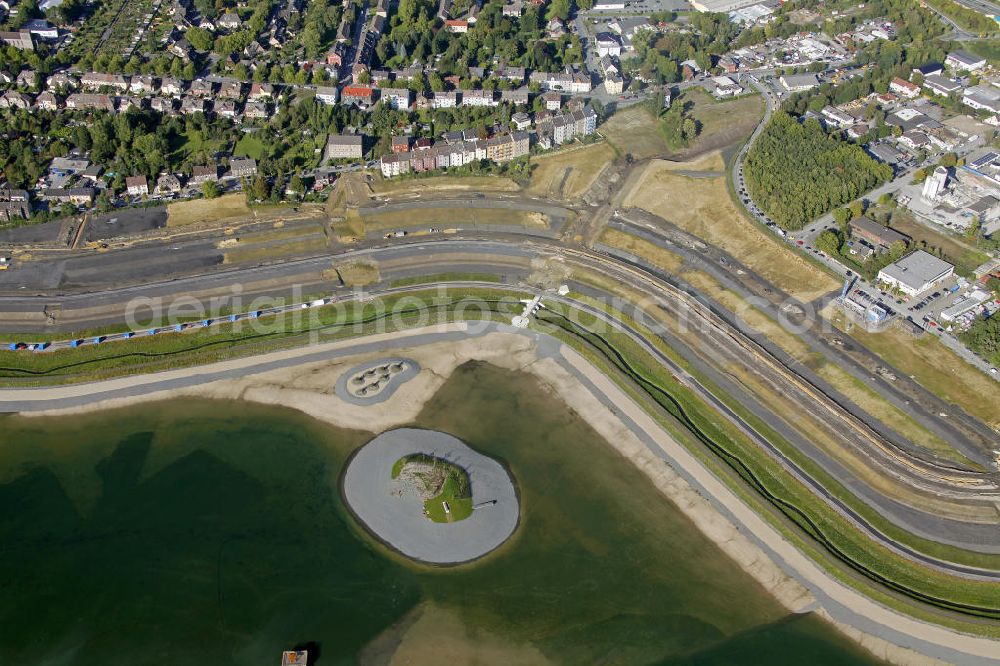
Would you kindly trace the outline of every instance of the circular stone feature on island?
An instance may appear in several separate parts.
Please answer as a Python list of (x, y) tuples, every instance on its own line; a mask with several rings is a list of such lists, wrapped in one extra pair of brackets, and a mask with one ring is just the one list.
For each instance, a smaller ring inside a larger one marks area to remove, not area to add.
[(497, 548), (511, 536), (519, 522), (519, 502), (513, 482), (507, 471), (499, 462), (475, 451), (457, 438), (442, 432), (410, 428), (401, 428), (380, 434), (357, 451), (343, 473), (342, 490), (347, 506), (368, 531), (395, 550), (413, 559), (433, 564), (456, 564), (477, 559)]
[(340, 376), (335, 387), (335, 394), (342, 399), (355, 404), (371, 404), (384, 401), (390, 397), (400, 385), (416, 376), (420, 371), (420, 366), (415, 360), (403, 358), (389, 358), (364, 363), (350, 369)]

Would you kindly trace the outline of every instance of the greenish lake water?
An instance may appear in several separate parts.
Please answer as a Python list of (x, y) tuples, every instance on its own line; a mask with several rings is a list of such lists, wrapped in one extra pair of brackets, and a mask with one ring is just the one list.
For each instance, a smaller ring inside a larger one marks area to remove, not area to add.
[(472, 363), (459, 368), (414, 424), (446, 431), (509, 465), (522, 497), (522, 522), (513, 538), (484, 560), (458, 568), (436, 569), (414, 565), (385, 550), (355, 525), (341, 502), (336, 483), (345, 458), (372, 435), (330, 428), (290, 410), (234, 402), (176, 401), (75, 418), (41, 420), (7, 416), (0, 425), (0, 664), (278, 664), (281, 650), (310, 642), (319, 654), (318, 664), (650, 664), (866, 664), (875, 662), (812, 616), (791, 616), (709, 542), (631, 464), (622, 459), (562, 403), (541, 391), (531, 378)]

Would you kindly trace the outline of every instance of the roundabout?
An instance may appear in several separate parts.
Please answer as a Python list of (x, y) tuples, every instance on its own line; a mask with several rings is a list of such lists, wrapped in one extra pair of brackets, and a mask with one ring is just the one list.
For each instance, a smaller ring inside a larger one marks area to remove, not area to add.
[[(477, 559), (500, 547), (511, 535), (519, 523), (519, 502), (511, 476), (500, 463), (475, 451), (456, 438), (443, 432), (410, 428), (402, 428), (382, 433), (360, 448), (347, 465), (342, 480), (342, 491), (347, 506), (363, 526), (378, 539), (409, 558), (430, 564), (457, 564)], [(463, 488), (460, 492), (452, 488), (452, 483), (460, 478)]]

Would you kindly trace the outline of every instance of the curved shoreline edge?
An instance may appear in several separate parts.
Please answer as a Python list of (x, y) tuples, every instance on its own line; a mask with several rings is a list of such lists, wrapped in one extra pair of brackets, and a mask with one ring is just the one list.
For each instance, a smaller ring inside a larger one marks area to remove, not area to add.
[[(503, 367), (529, 372), (567, 403), (612, 446), (631, 461), (713, 541), (792, 612), (815, 612), (879, 657), (895, 663), (933, 663), (939, 660), (965, 664), (996, 664), (1000, 641), (968, 635), (909, 617), (882, 605), (837, 580), (789, 542), (664, 430), (625, 391), (574, 350), (544, 334), (495, 325), (473, 334), (467, 323), (461, 322), (326, 344), (171, 371), (71, 386), (0, 390), (0, 411), (56, 415), (109, 408), (185, 395), (243, 399), (271, 404), (284, 404), (331, 423), (342, 423), (328, 413), (295, 403), (296, 391), (283, 396), (230, 381), (310, 363), (325, 363), (362, 354), (406, 351), (444, 342), (453, 368), (469, 360), (487, 361)], [(447, 375), (435, 374), (432, 382), (414, 380), (400, 387), (396, 397), (412, 399), (392, 423), (405, 424), (445, 380)], [(508, 347), (532, 348), (533, 363), (521, 362)], [(428, 394), (417, 398), (412, 393), (422, 391)], [(501, 338), (508, 348), (495, 344)]]
[[(456, 437), (444, 432), (419, 428), (396, 428), (379, 434), (354, 451), (347, 461), (340, 477), (339, 490), (347, 509), (367, 533), (392, 550), (413, 561), (433, 566), (455, 566), (473, 562), (489, 555), (508, 541), (520, 525), (520, 500), (509, 470), (498, 461), (477, 451)], [(473, 511), (472, 515), (457, 524), (435, 523), (423, 515), (423, 502), (416, 497), (393, 497), (391, 472), (395, 462), (405, 455), (423, 453), (455, 463), (469, 474), (473, 504), (499, 500), (496, 505)]]

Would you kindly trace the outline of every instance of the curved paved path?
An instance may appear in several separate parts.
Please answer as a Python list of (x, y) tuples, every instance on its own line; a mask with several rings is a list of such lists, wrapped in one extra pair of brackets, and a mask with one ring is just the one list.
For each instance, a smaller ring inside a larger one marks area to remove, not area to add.
[[(500, 463), (475, 451), (458, 439), (443, 432), (410, 428), (401, 428), (382, 433), (359, 449), (346, 467), (341, 487), (347, 506), (358, 520), (381, 541), (410, 558), (432, 564), (457, 564), (477, 559), (496, 549), (511, 536), (519, 523), (519, 502), (511, 477)], [(402, 457), (420, 452), (449, 461), (465, 469), (469, 476), (474, 506), (496, 501), (476, 509), (467, 519), (453, 523), (437, 523), (425, 517), (423, 502), (417, 493), (408, 491), (399, 496), (393, 493), (397, 486), (391, 477), (393, 465)]]

